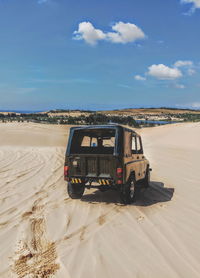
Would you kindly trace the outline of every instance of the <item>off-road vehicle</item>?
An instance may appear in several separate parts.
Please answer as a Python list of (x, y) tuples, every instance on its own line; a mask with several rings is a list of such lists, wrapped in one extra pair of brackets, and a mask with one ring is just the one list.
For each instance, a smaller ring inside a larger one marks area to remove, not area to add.
[(104, 125), (73, 127), (70, 129), (70, 133), (68, 143), (65, 160), (64, 171), (64, 177), (68, 184), (68, 193), (71, 198), (76, 199), (82, 198), (85, 188), (97, 188), (103, 191), (110, 189), (114, 189), (119, 191), (121, 202), (127, 204), (134, 202), (138, 198), (138, 193), (141, 187), (148, 187), (150, 179), (150, 168), (149, 161), (144, 157), (141, 137), (136, 132), (120, 125)]

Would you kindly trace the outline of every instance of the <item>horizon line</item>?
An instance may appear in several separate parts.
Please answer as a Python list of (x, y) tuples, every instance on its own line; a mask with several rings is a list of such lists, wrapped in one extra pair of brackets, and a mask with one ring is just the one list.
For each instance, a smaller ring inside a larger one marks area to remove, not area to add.
[(25, 109), (27, 110), (17, 109), (0, 109), (0, 113), (7, 113), (5, 112), (12, 113), (29, 113), (38, 113), (54, 111), (67, 111), (71, 112), (74, 111), (91, 112), (114, 111), (118, 111), (132, 109), (132, 110), (145, 109), (162, 109), (171, 110), (169, 109), (176, 110), (181, 110), (186, 111), (184, 110), (195, 111), (200, 111), (200, 108), (182, 107), (171, 107), (159, 106), (157, 107), (130, 107), (105, 109), (84, 109), (76, 108), (72, 109), (68, 108), (59, 108), (51, 109), (35, 110), (31, 110)]

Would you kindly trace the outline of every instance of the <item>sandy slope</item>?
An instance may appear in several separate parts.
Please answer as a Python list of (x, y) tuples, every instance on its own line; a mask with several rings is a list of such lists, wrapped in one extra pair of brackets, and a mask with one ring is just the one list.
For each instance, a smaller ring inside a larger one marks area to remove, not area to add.
[(92, 278), (108, 277), (169, 278), (181, 277), (190, 278), (200, 277), (200, 200), (200, 165), (199, 161), (200, 153), (200, 123), (175, 125), (146, 129), (141, 131), (144, 141), (145, 152), (152, 163), (153, 170), (151, 188), (147, 190), (135, 205), (127, 206), (121, 206), (118, 202), (118, 195), (114, 192), (102, 193), (88, 190), (81, 201), (69, 199), (66, 192), (66, 185), (63, 179), (63, 161), (68, 132), (67, 127), (32, 124), (0, 124), (0, 247), (0, 277), (33, 278), (53, 277)]

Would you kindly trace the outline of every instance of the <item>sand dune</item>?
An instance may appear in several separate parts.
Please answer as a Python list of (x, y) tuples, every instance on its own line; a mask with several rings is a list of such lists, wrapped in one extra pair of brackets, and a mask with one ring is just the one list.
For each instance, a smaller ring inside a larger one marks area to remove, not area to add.
[(87, 191), (81, 200), (72, 200), (68, 197), (63, 179), (63, 165), (65, 149), (69, 128), (65, 126), (59, 126), (35, 124), (30, 123), (12, 124), (0, 124), (0, 241), (1, 245), (0, 254), (0, 277), (33, 278), (55, 277), (62, 278), (95, 278), (105, 277), (144, 278), (189, 278), (200, 278), (200, 204), (199, 200), (200, 192), (200, 165), (199, 161), (200, 153), (200, 123), (179, 124), (141, 130), (144, 143), (145, 153), (150, 160), (153, 169), (151, 187), (142, 194), (140, 199), (136, 204), (128, 206), (120, 205), (118, 195), (114, 192)]

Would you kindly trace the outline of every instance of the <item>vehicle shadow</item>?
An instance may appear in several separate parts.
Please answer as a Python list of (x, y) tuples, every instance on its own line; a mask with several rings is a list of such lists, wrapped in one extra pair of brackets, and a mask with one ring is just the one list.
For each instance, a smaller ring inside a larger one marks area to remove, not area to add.
[(173, 196), (175, 190), (174, 188), (164, 187), (164, 183), (163, 182), (151, 181), (150, 186), (149, 188), (141, 192), (140, 197), (136, 203), (135, 204), (135, 205), (142, 206), (150, 206), (157, 203), (167, 202), (171, 200)]
[[(172, 199), (174, 192), (174, 188), (170, 188), (164, 187), (164, 183), (162, 182), (155, 181), (151, 181), (150, 186), (149, 188), (141, 190), (140, 195), (138, 199), (135, 203), (131, 204), (133, 206), (150, 206), (157, 203), (166, 202), (170, 201)], [(81, 199), (82, 201), (94, 204), (101, 203), (110, 204), (114, 204), (123, 206), (124, 205), (120, 204), (119, 193), (115, 191), (111, 190), (104, 192), (98, 191), (100, 190), (96, 190), (91, 193), (87, 194), (87, 192)]]

